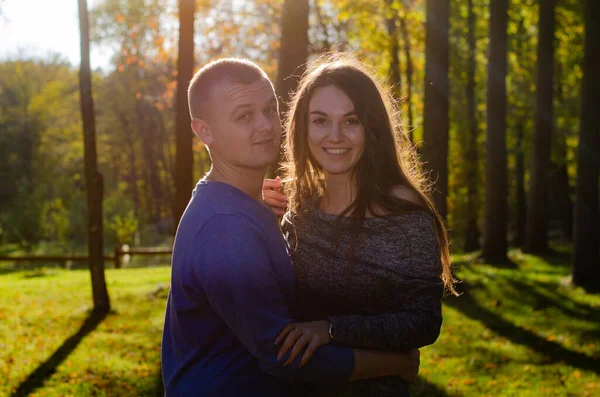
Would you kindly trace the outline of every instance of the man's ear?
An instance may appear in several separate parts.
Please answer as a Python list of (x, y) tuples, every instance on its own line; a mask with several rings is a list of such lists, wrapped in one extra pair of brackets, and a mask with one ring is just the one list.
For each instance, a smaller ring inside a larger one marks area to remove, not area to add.
[(197, 118), (193, 118), (191, 122), (191, 127), (194, 132), (199, 139), (206, 145), (210, 145), (213, 141), (212, 132), (208, 124), (203, 119)]

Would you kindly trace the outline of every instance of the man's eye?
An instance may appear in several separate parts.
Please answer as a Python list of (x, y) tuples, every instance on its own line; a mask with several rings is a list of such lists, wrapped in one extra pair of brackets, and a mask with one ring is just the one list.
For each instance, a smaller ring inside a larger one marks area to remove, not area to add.
[(275, 107), (270, 107), (265, 110), (266, 113), (271, 115), (276, 114), (277, 114), (277, 108)]
[(245, 113), (243, 114), (237, 118), (237, 121), (247, 121), (251, 119), (251, 113)]

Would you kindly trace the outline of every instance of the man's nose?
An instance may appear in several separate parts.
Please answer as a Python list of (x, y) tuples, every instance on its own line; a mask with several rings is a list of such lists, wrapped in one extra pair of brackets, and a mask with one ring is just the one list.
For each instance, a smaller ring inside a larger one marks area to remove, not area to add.
[(262, 131), (271, 130), (273, 127), (273, 123), (274, 121), (270, 119), (266, 114), (260, 113), (256, 119), (256, 126), (257, 130)]

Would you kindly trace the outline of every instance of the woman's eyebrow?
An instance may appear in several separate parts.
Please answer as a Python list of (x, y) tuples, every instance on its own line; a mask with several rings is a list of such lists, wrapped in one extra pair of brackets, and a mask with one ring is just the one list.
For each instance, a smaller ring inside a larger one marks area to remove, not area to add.
[[(315, 111), (311, 111), (310, 114), (320, 115), (324, 116), (328, 116), (328, 114), (324, 112), (317, 110), (313, 110)], [(356, 110), (352, 110), (352, 111), (346, 113), (342, 116), (345, 117), (352, 116), (357, 114), (357, 112)]]

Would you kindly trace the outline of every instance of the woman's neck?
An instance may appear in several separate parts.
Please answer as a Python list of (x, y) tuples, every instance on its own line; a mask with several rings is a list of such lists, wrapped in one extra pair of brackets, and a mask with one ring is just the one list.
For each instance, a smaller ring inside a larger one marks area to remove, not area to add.
[(319, 203), (319, 209), (323, 212), (336, 215), (340, 214), (349, 206), (353, 203), (356, 198), (356, 190), (355, 182), (352, 177), (348, 174), (335, 175), (325, 174), (325, 185), (324, 194)]

